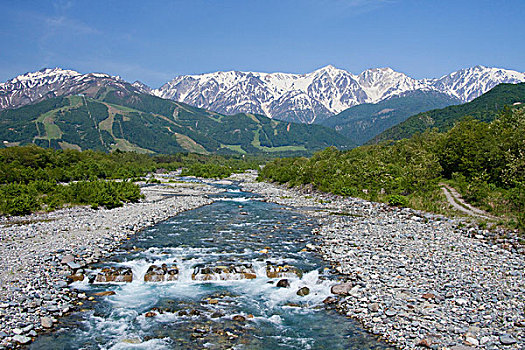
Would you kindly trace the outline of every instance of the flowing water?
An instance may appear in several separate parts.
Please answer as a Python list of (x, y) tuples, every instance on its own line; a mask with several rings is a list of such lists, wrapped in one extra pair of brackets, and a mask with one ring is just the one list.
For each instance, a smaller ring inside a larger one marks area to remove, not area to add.
[[(91, 296), (96, 292), (110, 291), (116, 294), (96, 298), (94, 302), (85, 302), (85, 310), (61, 319), (61, 328), (53, 333), (40, 336), (32, 345), (33, 349), (383, 349), (390, 348), (368, 334), (354, 321), (348, 319), (325, 307), (322, 301), (330, 295), (330, 286), (335, 283), (331, 270), (316, 254), (304, 250), (305, 244), (310, 241), (314, 221), (291, 210), (258, 200), (253, 194), (242, 192), (235, 186), (226, 186), (228, 191), (216, 196), (218, 200), (210, 205), (186, 212), (138, 233), (129, 240), (107, 261), (91, 267), (92, 277), (107, 267), (129, 268), (133, 274), (133, 282), (108, 283), (81, 281), (71, 285)], [(168, 269), (176, 268), (171, 281), (143, 282), (149, 267), (154, 264), (159, 267), (165, 264)], [(275, 283), (284, 278), (290, 283), (288, 288), (277, 287)], [(297, 290), (308, 286), (309, 295), (297, 296)], [(271, 271), (280, 271), (283, 276), (272, 278)]]

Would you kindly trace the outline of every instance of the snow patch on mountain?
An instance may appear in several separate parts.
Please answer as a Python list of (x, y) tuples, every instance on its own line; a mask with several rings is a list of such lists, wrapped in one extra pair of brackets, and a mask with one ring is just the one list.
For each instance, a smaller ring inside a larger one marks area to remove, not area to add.
[(514, 83), (525, 82), (525, 74), (516, 71), (478, 66), (457, 71), (437, 79), (415, 79), (389, 68), (376, 68), (367, 70), (357, 75), (329, 65), (307, 74), (246, 72), (233, 71), (179, 76), (157, 89), (151, 90), (154, 95), (227, 114), (233, 114), (242, 112), (261, 113), (273, 118), (285, 120), (311, 123), (331, 116), (353, 106), (365, 103), (376, 103), (394, 96), (398, 96), (409, 91), (421, 90), (428, 91), (439, 91), (467, 102), (484, 93), (499, 83)]

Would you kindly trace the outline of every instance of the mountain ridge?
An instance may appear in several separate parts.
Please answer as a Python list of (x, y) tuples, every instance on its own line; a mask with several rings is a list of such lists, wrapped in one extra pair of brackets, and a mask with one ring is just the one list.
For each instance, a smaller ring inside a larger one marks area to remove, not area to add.
[(75, 93), (45, 99), (37, 103), (0, 111), (0, 148), (33, 143), (43, 147), (66, 149), (70, 148), (109, 151), (119, 150), (152, 153), (174, 153), (179, 152), (210, 153), (305, 155), (329, 146), (345, 148), (352, 146), (350, 141), (333, 130), (319, 125), (308, 125), (275, 121), (261, 115), (249, 114), (223, 115), (181, 103), (138, 92), (136, 87), (131, 84), (102, 77), (102, 81), (83, 82), (74, 89)]
[(441, 92), (467, 102), (489, 90), (500, 83), (514, 83), (525, 82), (525, 73), (499, 68), (492, 68), (478, 65), (474, 67), (463, 69), (435, 79), (414, 79), (403, 73), (397, 72), (390, 68), (374, 68), (366, 70), (357, 75), (329, 65), (307, 74), (242, 72), (238, 71), (216, 72), (197, 75), (180, 75), (152, 92), (156, 96), (163, 97), (228, 114), (239, 112), (261, 113), (276, 119), (307, 123), (320, 122), (348, 108), (365, 103), (375, 103), (406, 92), (416, 90)]
[[(376, 103), (409, 91), (438, 91), (467, 102), (489, 90), (500, 83), (514, 83), (525, 82), (525, 73), (499, 68), (477, 66), (456, 71), (438, 78), (428, 79), (415, 79), (389, 68), (376, 68), (368, 69), (356, 75), (345, 70), (329, 65), (311, 72), (303, 74), (287, 73), (267, 73), (232, 71), (178, 76), (157, 89), (153, 89), (138, 81), (130, 84), (136, 92), (145, 93), (225, 114), (248, 113), (261, 114), (278, 120), (307, 123), (321, 122), (348, 108), (365, 103)], [(0, 83), (0, 109), (14, 108), (41, 101), (47, 98), (77, 93), (89, 87), (104, 86), (120, 86), (126, 82), (119, 77), (101, 73), (91, 73), (83, 74), (76, 71), (57, 68), (48, 68), (39, 71), (20, 75), (4, 83)]]

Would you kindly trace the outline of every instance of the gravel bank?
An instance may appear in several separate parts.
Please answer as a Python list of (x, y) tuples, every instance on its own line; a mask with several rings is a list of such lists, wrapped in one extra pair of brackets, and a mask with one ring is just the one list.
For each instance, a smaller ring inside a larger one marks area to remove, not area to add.
[(445, 349), (525, 349), (525, 257), (523, 249), (514, 244), (515, 238), (494, 242), (489, 232), (472, 228), (459, 229), (456, 221), (440, 216), (409, 209), (392, 208), (385, 205), (361, 200), (295, 190), (266, 183), (254, 183), (254, 175), (237, 177), (245, 181), (243, 188), (261, 194), (269, 201), (303, 209), (307, 215), (317, 217), (321, 226), (315, 233), (317, 242), (315, 247), (327, 260), (332, 262), (351, 284), (345, 294), (337, 298), (335, 306), (343, 313), (362, 322), (366, 328), (402, 349), (422, 348)]
[(141, 202), (110, 210), (94, 210), (84, 207), (64, 209), (49, 213), (12, 218), (0, 217), (0, 348), (8, 348), (27, 343), (41, 331), (52, 328), (57, 318), (75, 309), (78, 305), (78, 300), (87, 297), (67, 289), (67, 277), (74, 271), (81, 271), (83, 266), (98, 261), (111, 253), (121, 241), (139, 230), (152, 225), (184, 211), (196, 208), (213, 202), (206, 195), (220, 191), (208, 185), (178, 183), (174, 184), (142, 187), (146, 198)]

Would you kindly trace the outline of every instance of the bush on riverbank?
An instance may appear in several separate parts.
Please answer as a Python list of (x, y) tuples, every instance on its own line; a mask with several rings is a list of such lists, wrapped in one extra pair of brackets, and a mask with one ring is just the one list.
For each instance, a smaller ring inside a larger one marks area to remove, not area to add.
[(261, 158), (245, 158), (238, 156), (201, 155), (196, 154), (150, 155), (133, 153), (115, 152), (108, 154), (102, 152), (88, 151), (43, 149), (34, 145), (0, 149), (0, 214), (21, 215), (44, 209), (51, 210), (68, 205), (89, 205), (95, 208), (102, 207), (111, 208), (119, 206), (126, 202), (135, 202), (141, 198), (140, 188), (132, 183), (124, 181), (120, 182), (109, 181), (113, 179), (139, 179), (149, 173), (160, 169), (171, 170), (182, 168), (185, 175), (215, 178), (224, 178), (235, 172), (242, 172), (248, 169), (255, 169), (265, 160)]
[(446, 213), (443, 196), (439, 188), (439, 181), (446, 181), (455, 187), (472, 203), (496, 215), (507, 215), (510, 219), (510, 225), (525, 230), (525, 121), (525, 109), (506, 109), (497, 120), (487, 123), (471, 120), (462, 121), (446, 133), (428, 131), (408, 139), (371, 146), (363, 146), (343, 153), (332, 147), (319, 152), (310, 158), (292, 158), (273, 160), (262, 169), (259, 179), (287, 183), (291, 186), (310, 184), (319, 190), (345, 196), (359, 197), (375, 201), (389, 202), (394, 198), (405, 198), (406, 202), (393, 205), (406, 205), (418, 209)]
[(39, 210), (53, 210), (68, 205), (89, 205), (93, 208), (105, 207), (109, 209), (121, 206), (125, 203), (138, 201), (143, 197), (138, 186), (130, 182), (122, 181), (121, 182), (97, 180), (91, 181), (81, 181), (68, 184), (58, 184), (46, 181), (38, 180), (25, 184), (16, 183), (0, 186), (0, 213), (8, 215), (24, 215)]

